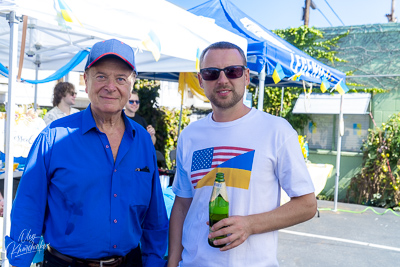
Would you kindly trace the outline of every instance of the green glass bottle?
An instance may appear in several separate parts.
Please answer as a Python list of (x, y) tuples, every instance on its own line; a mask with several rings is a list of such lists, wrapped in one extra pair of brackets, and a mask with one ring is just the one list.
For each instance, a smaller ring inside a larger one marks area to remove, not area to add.
[[(216, 223), (225, 218), (229, 218), (229, 205), (226, 186), (224, 177), (224, 173), (217, 173), (212, 192), (209, 204), (209, 232), (212, 233), (211, 227)], [(226, 235), (222, 236), (219, 236), (213, 239), (208, 239), (209, 246), (220, 248), (226, 245), (221, 245), (217, 246), (213, 244), (213, 241), (217, 239), (221, 239), (226, 237)]]

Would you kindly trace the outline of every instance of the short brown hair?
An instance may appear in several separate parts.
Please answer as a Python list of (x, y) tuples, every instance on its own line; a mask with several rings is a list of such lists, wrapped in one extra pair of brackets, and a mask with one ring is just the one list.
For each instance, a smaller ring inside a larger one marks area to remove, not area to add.
[(205, 55), (209, 50), (224, 49), (236, 49), (240, 54), (242, 58), (244, 67), (245, 66), (247, 66), (247, 64), (246, 55), (245, 55), (243, 50), (238, 46), (234, 44), (229, 42), (221, 41), (222, 42), (217, 42), (210, 45), (202, 51), (200, 58), (200, 68), (204, 59)]

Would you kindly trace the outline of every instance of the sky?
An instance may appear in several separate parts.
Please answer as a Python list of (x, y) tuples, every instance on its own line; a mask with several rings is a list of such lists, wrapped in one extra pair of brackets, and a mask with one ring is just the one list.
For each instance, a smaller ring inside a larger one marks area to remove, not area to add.
[[(328, 27), (361, 25), (366, 24), (387, 23), (388, 19), (385, 15), (391, 13), (392, 0), (312, 0), (316, 6), (316, 10), (310, 9), (309, 27), (313, 26), (317, 28)], [(233, 4), (244, 12), (251, 18), (270, 30), (292, 28), (299, 27), (305, 23), (301, 20), (304, 6), (305, 6), (305, 0), (230, 0)], [(206, 2), (208, 0), (166, 0), (186, 10)], [(395, 0), (395, 16), (400, 23), (400, 0)]]

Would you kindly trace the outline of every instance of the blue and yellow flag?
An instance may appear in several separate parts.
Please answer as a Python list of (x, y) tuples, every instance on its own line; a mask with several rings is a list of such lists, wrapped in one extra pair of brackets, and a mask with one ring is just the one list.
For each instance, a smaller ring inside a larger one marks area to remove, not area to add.
[(274, 79), (274, 83), (276, 84), (284, 78), (285, 76), (284, 72), (280, 64), (278, 62), (276, 66), (276, 67), (272, 75), (273, 81)]
[(54, 8), (56, 9), (57, 13), (58, 21), (59, 25), (65, 26), (69, 28), (71, 28), (66, 25), (65, 21), (73, 24), (78, 24), (81, 26), (83, 26), (76, 16), (74, 15), (72, 11), (68, 6), (64, 0), (54, 0)]
[(147, 50), (151, 52), (155, 60), (157, 61), (160, 59), (161, 53), (161, 44), (159, 39), (155, 33), (151, 30), (150, 31), (147, 37), (142, 43), (145, 47)]
[(323, 75), (321, 84), (320, 88), (322, 92), (323, 93), (324, 93), (330, 88), (330, 84), (326, 77), (324, 76)]
[(200, 50), (201, 49), (197, 48), (196, 59), (196, 71), (199, 72), (200, 72)]
[(296, 74), (295, 74), (289, 78), (288, 77), (289, 80), (298, 81), (300, 78), (302, 74), (301, 72)]
[(334, 87), (339, 93), (339, 94), (343, 95), (350, 90), (348, 89), (350, 88), (348, 88), (343, 80), (344, 79), (341, 79), (338, 84)]

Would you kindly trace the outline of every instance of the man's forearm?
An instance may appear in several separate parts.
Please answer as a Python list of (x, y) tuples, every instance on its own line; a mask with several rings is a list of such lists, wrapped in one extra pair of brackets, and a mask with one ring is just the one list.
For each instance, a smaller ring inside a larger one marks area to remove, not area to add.
[(316, 199), (314, 193), (310, 194), (293, 198), (287, 203), (270, 212), (260, 214), (250, 215), (248, 216), (251, 221), (250, 225), (252, 226), (251, 232), (254, 234), (263, 233), (277, 230), (292, 226), (310, 219), (315, 215), (317, 208), (317, 204)]

